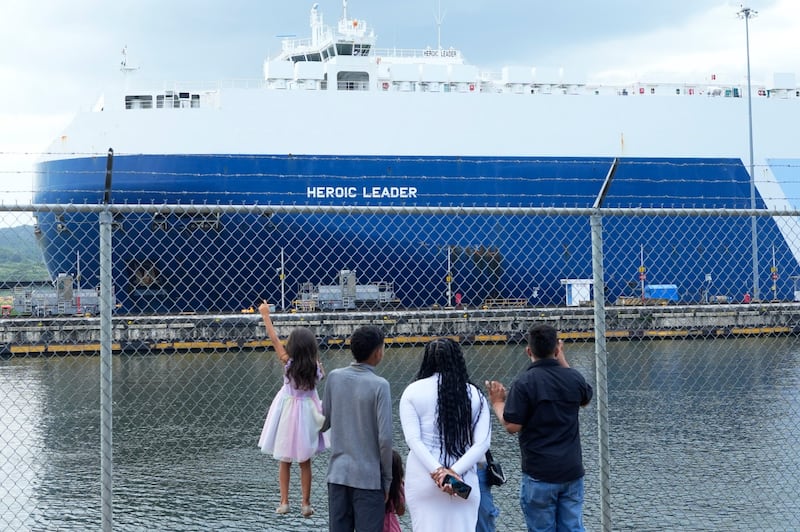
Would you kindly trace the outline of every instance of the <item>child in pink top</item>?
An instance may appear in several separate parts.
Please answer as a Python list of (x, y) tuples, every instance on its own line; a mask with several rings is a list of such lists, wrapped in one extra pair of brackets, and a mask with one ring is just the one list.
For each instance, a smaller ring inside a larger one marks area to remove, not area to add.
[(404, 515), (405, 511), (404, 476), (404, 469), (402, 459), (397, 451), (393, 451), (392, 470), (392, 481), (390, 486), (388, 499), (386, 503), (385, 517), (384, 521), (383, 532), (401, 532), (398, 517)]

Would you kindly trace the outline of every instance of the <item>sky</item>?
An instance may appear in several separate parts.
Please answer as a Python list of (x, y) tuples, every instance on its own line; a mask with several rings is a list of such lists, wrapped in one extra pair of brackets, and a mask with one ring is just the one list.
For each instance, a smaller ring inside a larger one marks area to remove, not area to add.
[[(261, 78), (263, 60), (280, 50), (280, 36), (308, 37), (311, 1), (239, 0), (115, 0), (4, 0), (0, 8), (0, 203), (29, 203), (31, 163), (64, 128), (76, 111), (90, 109), (106, 87), (120, 82), (121, 49), (128, 48), (128, 65), (137, 67), (138, 81), (208, 81)], [(744, 82), (746, 78), (746, 40), (744, 20), (736, 16), (742, 4), (728, 0), (480, 0), (348, 0), (348, 16), (364, 20), (377, 32), (377, 47), (419, 48), (436, 47), (440, 31), (442, 46), (460, 49), (467, 61), (484, 69), (498, 71), (505, 65), (563, 68), (565, 79), (613, 84), (638, 81), (705, 81), (714, 73), (719, 81)], [(746, 5), (759, 13), (749, 21), (752, 81), (769, 84), (774, 73), (794, 73), (800, 80), (800, 56), (791, 44), (800, 32), (800, 2), (796, 0), (754, 0)], [(342, 0), (317, 0), (327, 25), (335, 25), (342, 12)]]

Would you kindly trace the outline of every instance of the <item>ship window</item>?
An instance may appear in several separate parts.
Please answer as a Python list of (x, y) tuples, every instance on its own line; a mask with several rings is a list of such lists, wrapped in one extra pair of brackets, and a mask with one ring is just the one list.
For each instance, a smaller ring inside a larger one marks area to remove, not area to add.
[(650, 90), (650, 94), (655, 94), (655, 87), (651, 87)]
[(330, 57), (332, 57), (336, 55), (335, 49), (333, 45), (332, 45), (327, 48), (327, 55)]
[(200, 106), (200, 95), (198, 94), (192, 94), (191, 97), (191, 107), (194, 108), (199, 108)]
[(681, 89), (680, 88), (676, 88), (675, 90), (675, 94), (678, 95), (682, 94), (681, 93)]
[(344, 55), (348, 56), (353, 55), (353, 44), (347, 43), (336, 43), (336, 51), (337, 55)]
[(152, 95), (130, 95), (125, 97), (125, 109), (148, 109), (152, 108)]
[(156, 95), (156, 108), (175, 108), (179, 107), (179, 100), (171, 93), (163, 95)]
[(337, 76), (337, 90), (352, 91), (362, 90), (364, 91), (369, 89), (369, 76), (367, 72), (347, 71), (340, 71)]
[(322, 54), (318, 53), (307, 54), (307, 60), (317, 62), (321, 61), (321, 55)]

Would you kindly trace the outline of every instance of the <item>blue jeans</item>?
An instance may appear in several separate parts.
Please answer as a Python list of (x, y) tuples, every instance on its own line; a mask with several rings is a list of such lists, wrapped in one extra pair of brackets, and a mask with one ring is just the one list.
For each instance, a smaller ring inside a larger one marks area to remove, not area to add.
[(527, 527), (529, 532), (557, 531), (562, 532), (584, 531), (582, 511), (584, 492), (584, 486), (583, 477), (567, 483), (549, 483), (536, 480), (523, 472), (520, 490), (520, 504), (526, 520)]
[(486, 472), (485, 465), (480, 464), (477, 469), (480, 492), (480, 502), (476, 527), (476, 532), (495, 532), (496, 528), (495, 521), (500, 512), (494, 504), (490, 485), (486, 481)]

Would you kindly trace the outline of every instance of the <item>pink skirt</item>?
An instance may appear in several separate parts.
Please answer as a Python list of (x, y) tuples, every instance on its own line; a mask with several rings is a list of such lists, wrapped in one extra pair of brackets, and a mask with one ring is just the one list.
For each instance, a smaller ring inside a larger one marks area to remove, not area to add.
[(275, 459), (286, 462), (304, 462), (329, 447), (328, 434), (319, 432), (324, 420), (320, 398), (315, 390), (292, 394), (293, 390), (287, 390), (290, 385), (285, 385), (278, 393), (270, 406), (258, 443), (259, 447), (264, 454), (272, 454)]

